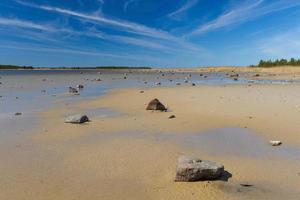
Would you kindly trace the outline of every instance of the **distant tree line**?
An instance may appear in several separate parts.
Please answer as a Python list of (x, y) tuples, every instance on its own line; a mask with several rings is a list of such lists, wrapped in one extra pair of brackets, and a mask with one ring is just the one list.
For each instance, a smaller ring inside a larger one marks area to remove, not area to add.
[(0, 65), (0, 69), (33, 69), (33, 67), (31, 66), (24, 66), (10, 65)]
[(300, 66), (300, 59), (296, 59), (292, 58), (290, 60), (284, 59), (277, 59), (273, 61), (271, 60), (263, 61), (265, 60), (260, 60), (260, 61), (258, 65), (258, 67), (268, 67), (285, 66)]
[[(96, 67), (52, 67), (47, 69), (59, 69), (76, 70), (95, 69), (151, 69), (151, 67), (139, 67), (121, 66), (100, 66)], [(35, 68), (31, 66), (26, 66), (8, 65), (0, 65), (0, 70), (3, 69), (46, 69), (44, 68), (37, 67)]]

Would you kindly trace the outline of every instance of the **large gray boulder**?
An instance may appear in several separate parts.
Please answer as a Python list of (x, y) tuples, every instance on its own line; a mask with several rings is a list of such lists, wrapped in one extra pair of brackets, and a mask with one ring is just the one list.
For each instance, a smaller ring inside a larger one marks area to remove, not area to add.
[(187, 156), (180, 156), (178, 159), (177, 169), (176, 174), (175, 181), (182, 182), (189, 182), (198, 181), (213, 180), (217, 179), (221, 177), (224, 171), (224, 166), (215, 162), (203, 160), (200, 160), (200, 159)]
[(68, 117), (65, 119), (65, 123), (69, 123), (80, 124), (87, 122), (89, 122), (89, 118), (85, 115), (79, 114), (75, 115), (73, 115)]

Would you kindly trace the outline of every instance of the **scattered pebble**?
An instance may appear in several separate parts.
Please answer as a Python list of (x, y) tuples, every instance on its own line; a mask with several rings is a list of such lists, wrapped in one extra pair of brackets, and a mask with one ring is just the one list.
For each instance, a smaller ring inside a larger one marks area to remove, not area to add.
[(69, 123), (80, 124), (87, 122), (89, 122), (90, 121), (88, 117), (86, 115), (78, 114), (77, 115), (73, 115), (68, 117), (65, 119), (65, 123)]
[(252, 187), (254, 185), (251, 184), (243, 183), (241, 184), (240, 185), (240, 186), (245, 187)]
[(19, 116), (23, 114), (21, 112), (17, 112), (16, 111), (15, 116)]
[(172, 119), (173, 119), (177, 117), (174, 115), (172, 115), (167, 118)]
[(272, 146), (279, 146), (283, 143), (280, 141), (275, 141), (271, 140), (270, 143)]

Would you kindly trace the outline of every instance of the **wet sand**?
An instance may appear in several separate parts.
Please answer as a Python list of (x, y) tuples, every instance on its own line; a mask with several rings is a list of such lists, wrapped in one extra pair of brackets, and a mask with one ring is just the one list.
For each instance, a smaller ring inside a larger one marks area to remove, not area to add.
[[(186, 86), (148, 88), (144, 86), (126, 89), (115, 89), (104, 96), (84, 100), (67, 104), (63, 101), (38, 115), (39, 122), (34, 131), (22, 134), (22, 138), (16, 143), (2, 144), (0, 154), (2, 164), (0, 168), (0, 199), (151, 199), (298, 199), (300, 192), (300, 148), (299, 121), (300, 107), (299, 96), (300, 86), (295, 84), (283, 85), (255, 84), (236, 84), (238, 85)], [(190, 183), (174, 183), (177, 156), (186, 154), (223, 163), (227, 172), (222, 180)], [(63, 123), (65, 116), (75, 113), (87, 113), (91, 115), (91, 122), (81, 125), (67, 124)], [(154, 112), (145, 110), (147, 103), (154, 98), (159, 98), (168, 108), (169, 112)], [(281, 140), (284, 144), (279, 147), (269, 147), (269, 140)], [(241, 184), (249, 184), (254, 186), (244, 188)], [(176, 119), (167, 119), (171, 115), (175, 115)]]

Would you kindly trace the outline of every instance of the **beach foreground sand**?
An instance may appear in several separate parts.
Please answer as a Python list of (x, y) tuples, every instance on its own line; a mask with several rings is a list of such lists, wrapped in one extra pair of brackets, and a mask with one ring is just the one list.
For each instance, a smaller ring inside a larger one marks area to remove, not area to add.
[[(42, 113), (40, 117), (42, 121), (39, 130), (29, 136), (33, 145), (18, 146), (20, 150), (12, 160), (7, 154), (7, 161), (0, 168), (1, 174), (7, 174), (2, 177), (0, 188), (0, 199), (7, 199), (75, 199), (262, 199), (298, 199), (300, 194), (300, 161), (291, 155), (298, 153), (300, 145), (299, 125), (300, 103), (300, 86), (294, 85), (229, 85), (225, 86), (206, 86), (163, 88), (140, 88), (115, 90), (103, 97), (75, 104), (66, 105)], [(181, 155), (192, 155), (204, 159), (213, 160), (224, 164), (227, 174), (224, 180), (189, 183), (175, 183), (174, 179), (177, 159)], [(181, 138), (191, 135), (209, 134), (223, 128), (233, 128), (253, 132), (254, 140), (249, 140), (250, 149), (246, 149), (238, 142), (230, 145), (237, 154), (228, 153), (220, 146), (210, 145), (200, 151), (196, 143), (191, 145)], [(65, 116), (76, 113), (84, 113), (87, 109), (105, 108), (119, 114), (106, 117), (93, 117), (88, 124), (78, 125), (63, 123)], [(152, 98), (157, 98), (168, 107), (168, 112), (154, 112), (145, 110), (147, 104)], [(264, 146), (269, 147), (269, 140), (282, 140), (283, 146), (273, 150), (264, 151)], [(280, 148), (288, 148), (288, 153), (276, 153)], [(175, 115), (176, 119), (167, 119), (171, 115)], [(248, 184), (253, 186), (244, 187), (240, 184)], [(257, 139), (262, 143), (256, 144)], [(250, 153), (257, 150), (255, 154)]]

